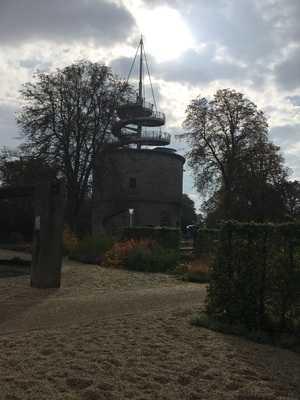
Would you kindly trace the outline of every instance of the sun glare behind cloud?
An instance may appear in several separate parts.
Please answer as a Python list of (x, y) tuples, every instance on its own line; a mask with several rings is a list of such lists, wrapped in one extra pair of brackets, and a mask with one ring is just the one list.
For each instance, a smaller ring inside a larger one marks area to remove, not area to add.
[(177, 11), (167, 6), (164, 6), (153, 9), (146, 9), (139, 8), (135, 10), (137, 25), (145, 37), (147, 52), (156, 58), (157, 62), (163, 62), (178, 58), (186, 49), (193, 47), (194, 43), (192, 35), (184, 21)]

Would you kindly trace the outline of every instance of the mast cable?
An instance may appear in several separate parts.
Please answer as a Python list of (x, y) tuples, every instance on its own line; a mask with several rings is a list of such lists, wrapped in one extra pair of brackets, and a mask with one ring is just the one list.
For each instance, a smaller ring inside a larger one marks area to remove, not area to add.
[[(146, 98), (145, 85), (145, 83), (143, 85), (143, 98)], [(143, 70), (143, 82), (145, 82), (145, 74), (144, 67)], [(144, 54), (145, 56), (145, 51)]]
[(132, 72), (133, 68), (134, 67), (137, 56), (140, 46), (140, 44), (139, 44), (134, 57), (129, 73), (127, 78), (126, 83), (128, 83), (130, 76)]
[(151, 79), (148, 63), (146, 54), (144, 51), (144, 55), (146, 63), (147, 70), (150, 83), (151, 89), (154, 105), (156, 111), (157, 113), (157, 106), (154, 94), (154, 92)]

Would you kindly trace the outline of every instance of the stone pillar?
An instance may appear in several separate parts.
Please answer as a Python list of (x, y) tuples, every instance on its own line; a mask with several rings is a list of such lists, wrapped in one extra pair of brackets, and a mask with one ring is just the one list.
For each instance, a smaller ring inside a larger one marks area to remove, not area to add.
[(63, 181), (59, 180), (54, 182), (46, 181), (37, 185), (35, 191), (35, 216), (34, 239), (33, 252), (31, 270), (31, 286), (38, 288), (60, 288), (62, 257), (62, 241), (63, 233), (64, 211), (65, 189)]

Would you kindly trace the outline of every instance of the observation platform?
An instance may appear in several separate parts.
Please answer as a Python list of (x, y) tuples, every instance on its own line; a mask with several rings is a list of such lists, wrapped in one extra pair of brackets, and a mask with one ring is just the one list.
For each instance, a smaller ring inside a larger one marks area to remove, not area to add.
[(138, 101), (127, 102), (119, 106), (117, 112), (119, 118), (124, 120), (128, 119), (137, 118), (150, 117), (153, 112), (153, 104), (149, 102), (147, 102), (143, 100), (142, 101), (136, 100)]
[(154, 146), (165, 146), (170, 144), (170, 135), (166, 133), (162, 133), (161, 131), (151, 131), (143, 130), (143, 127), (147, 128), (149, 127), (158, 128), (164, 125), (166, 120), (165, 114), (156, 110), (153, 110), (154, 107), (152, 103), (147, 102), (143, 99), (138, 98), (135, 100), (124, 103), (118, 107), (117, 112), (119, 120), (112, 126), (112, 134), (123, 144), (132, 144)]
[(148, 131), (142, 131), (142, 133), (140, 134), (126, 131), (121, 134), (119, 138), (119, 139), (122, 144), (133, 144), (151, 146), (165, 146), (170, 144), (171, 136), (170, 134), (164, 132)]
[(148, 117), (145, 116), (141, 117), (135, 117), (131, 116), (130, 118), (125, 119), (121, 119), (115, 123), (113, 129), (113, 134), (117, 135), (118, 137), (120, 132), (121, 134), (121, 129), (125, 127), (134, 125), (138, 126), (149, 127), (160, 127), (164, 125), (165, 123), (165, 116), (163, 113), (159, 112), (154, 112)]

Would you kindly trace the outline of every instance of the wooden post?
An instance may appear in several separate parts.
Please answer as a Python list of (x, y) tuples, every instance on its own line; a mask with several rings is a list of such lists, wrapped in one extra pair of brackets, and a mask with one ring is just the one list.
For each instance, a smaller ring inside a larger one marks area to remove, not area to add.
[(64, 214), (64, 208), (65, 190), (63, 181), (50, 182), (46, 181), (37, 185), (35, 191), (35, 217), (33, 255), (31, 269), (31, 286), (37, 288), (60, 288), (62, 257), (62, 241)]

